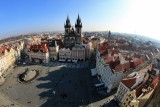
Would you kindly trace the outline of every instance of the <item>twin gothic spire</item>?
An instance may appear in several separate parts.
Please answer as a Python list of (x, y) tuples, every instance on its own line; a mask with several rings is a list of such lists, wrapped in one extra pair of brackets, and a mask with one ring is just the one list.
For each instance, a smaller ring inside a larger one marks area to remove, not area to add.
[[(78, 17), (75, 24), (75, 28), (82, 28), (82, 24), (81, 19), (79, 16), (79, 15), (78, 13)], [(71, 25), (70, 20), (68, 15), (67, 17), (65, 25), (64, 23), (64, 28), (71, 28)]]

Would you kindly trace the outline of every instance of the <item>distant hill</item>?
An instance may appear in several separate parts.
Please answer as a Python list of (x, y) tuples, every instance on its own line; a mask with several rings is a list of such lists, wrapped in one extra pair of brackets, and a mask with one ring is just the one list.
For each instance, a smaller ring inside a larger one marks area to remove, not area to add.
[(0, 40), (0, 44), (5, 42), (14, 41), (19, 39), (23, 39), (24, 37), (28, 37), (30, 35), (21, 35), (17, 36), (14, 36), (3, 39)]
[[(114, 37), (115, 35), (115, 39), (117, 37), (122, 38), (120, 37), (127, 38), (129, 40), (133, 39), (139, 41), (144, 42), (142, 43), (146, 42), (149, 42), (156, 46), (160, 47), (160, 40), (158, 40), (148, 37), (142, 35), (134, 34), (125, 33), (113, 32), (111, 30), (111, 33)], [(25, 37), (33, 36), (34, 34), (45, 33), (47, 33), (45, 32), (39, 32), (37, 33), (26, 34), (22, 35), (9, 37), (4, 39), (0, 39), (0, 44), (8, 41), (13, 41), (19, 39), (21, 39)], [(85, 31), (82, 33), (95, 33), (108, 34), (108, 31)], [(57, 33), (61, 33), (64, 31), (57, 31), (55, 32), (51, 31), (46, 32), (48, 33), (54, 33), (59, 34)]]

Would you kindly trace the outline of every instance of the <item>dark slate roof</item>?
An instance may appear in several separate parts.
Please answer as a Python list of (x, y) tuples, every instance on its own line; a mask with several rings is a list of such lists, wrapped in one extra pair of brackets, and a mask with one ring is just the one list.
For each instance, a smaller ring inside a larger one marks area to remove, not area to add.
[(56, 45), (56, 41), (54, 40), (53, 39), (50, 43), (49, 47), (55, 47)]
[(78, 17), (75, 24), (76, 29), (78, 27), (82, 28), (82, 23), (80, 18), (78, 14)]

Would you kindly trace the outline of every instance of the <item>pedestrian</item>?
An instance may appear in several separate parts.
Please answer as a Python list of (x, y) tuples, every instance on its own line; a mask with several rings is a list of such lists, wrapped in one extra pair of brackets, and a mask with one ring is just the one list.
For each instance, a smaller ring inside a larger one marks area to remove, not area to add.
[(57, 91), (53, 91), (54, 96), (56, 92)]

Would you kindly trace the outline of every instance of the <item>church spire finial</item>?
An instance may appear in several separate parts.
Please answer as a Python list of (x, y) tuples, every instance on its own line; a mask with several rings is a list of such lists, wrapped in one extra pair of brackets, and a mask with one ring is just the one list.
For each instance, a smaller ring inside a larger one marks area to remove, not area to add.
[(75, 24), (75, 27), (80, 27), (81, 29), (82, 25), (82, 23), (79, 15), (78, 13), (78, 17)]
[(69, 15), (67, 15), (67, 19), (69, 19)]
[(77, 20), (81, 20), (79, 15), (78, 13), (78, 17)]
[(68, 14), (67, 17), (66, 21), (70, 21), (69, 16)]
[(70, 22), (69, 15), (67, 15), (66, 24), (65, 23), (65, 28), (70, 28), (71, 26)]

